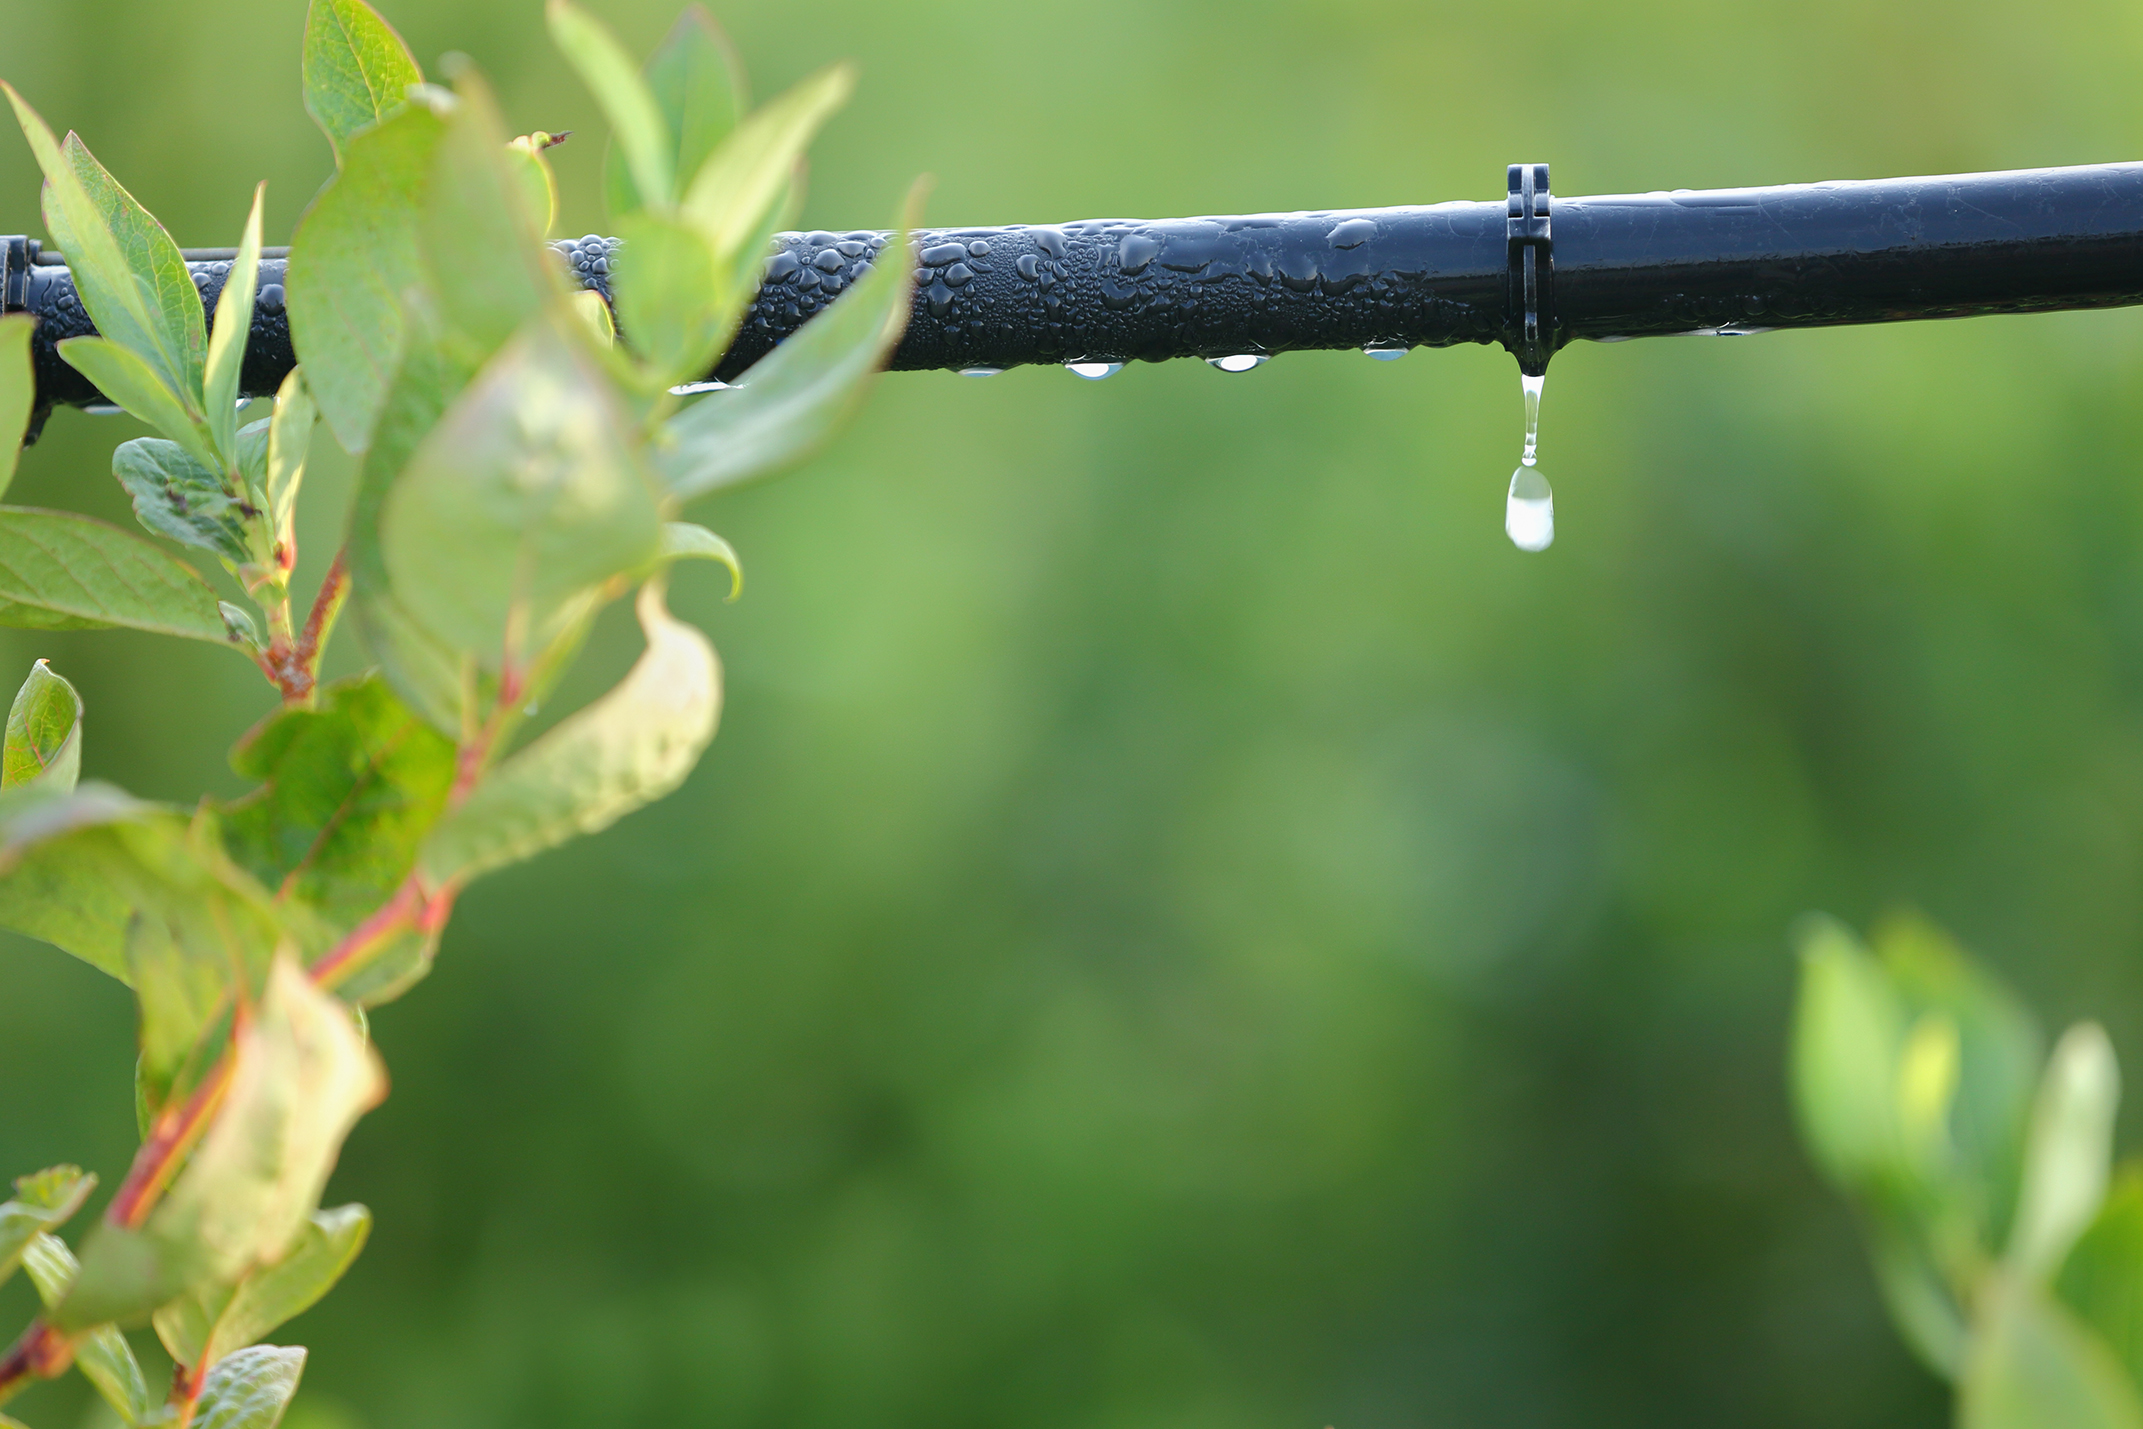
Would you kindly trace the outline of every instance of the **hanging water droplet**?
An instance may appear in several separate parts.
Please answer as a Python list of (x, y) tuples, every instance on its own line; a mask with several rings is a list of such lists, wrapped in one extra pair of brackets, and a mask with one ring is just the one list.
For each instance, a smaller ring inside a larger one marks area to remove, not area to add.
[(1269, 360), (1268, 356), (1259, 354), (1237, 354), (1226, 356), (1206, 359), (1210, 365), (1224, 372), (1236, 373), (1249, 371), (1263, 364)]
[(1000, 375), (1004, 369), (984, 366), (977, 366), (960, 369), (958, 374), (965, 377), (989, 377)]
[(1520, 465), (1513, 473), (1507, 497), (1505, 529), (1513, 544), (1526, 552), (1539, 552), (1552, 544), (1554, 537), (1553, 493), (1549, 483), (1536, 466), (1529, 463)]
[(1389, 362), (1404, 357), (1411, 349), (1407, 347), (1373, 347), (1362, 348), (1364, 354), (1375, 360)]
[(1537, 456), (1540, 405), (1544, 389), (1544, 375), (1521, 375), (1525, 414), (1525, 432), (1521, 460), (1523, 464), (1532, 465)]
[(1115, 375), (1123, 369), (1124, 364), (1119, 362), (1077, 362), (1066, 364), (1066, 369), (1081, 378), (1092, 381), (1099, 381)]
[(1525, 412), (1525, 434), (1519, 467), (1513, 473), (1507, 495), (1505, 529), (1512, 542), (1522, 551), (1537, 552), (1546, 549), (1554, 540), (1553, 492), (1549, 482), (1537, 466), (1539, 412), (1545, 375), (1521, 375)]

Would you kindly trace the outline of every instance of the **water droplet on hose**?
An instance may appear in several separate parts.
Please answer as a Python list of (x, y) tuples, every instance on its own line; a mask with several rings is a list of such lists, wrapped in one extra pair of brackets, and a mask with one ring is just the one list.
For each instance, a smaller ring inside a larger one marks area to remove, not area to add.
[(1257, 354), (1237, 354), (1222, 357), (1206, 359), (1210, 365), (1224, 372), (1236, 373), (1249, 371), (1263, 364), (1269, 360), (1268, 356)]
[(959, 375), (966, 377), (989, 377), (1000, 375), (1004, 369), (1000, 368), (981, 366), (959, 369)]
[(1389, 362), (1404, 357), (1411, 349), (1402, 345), (1401, 347), (1366, 347), (1362, 349), (1365, 354), (1375, 360)]
[(1099, 381), (1115, 375), (1123, 369), (1124, 364), (1119, 362), (1077, 362), (1066, 364), (1067, 370), (1081, 378), (1092, 381)]
[(1525, 411), (1525, 432), (1519, 468), (1513, 472), (1507, 494), (1505, 529), (1512, 542), (1521, 550), (1535, 552), (1546, 549), (1554, 540), (1553, 492), (1549, 482), (1537, 466), (1539, 412), (1545, 375), (1520, 375)]

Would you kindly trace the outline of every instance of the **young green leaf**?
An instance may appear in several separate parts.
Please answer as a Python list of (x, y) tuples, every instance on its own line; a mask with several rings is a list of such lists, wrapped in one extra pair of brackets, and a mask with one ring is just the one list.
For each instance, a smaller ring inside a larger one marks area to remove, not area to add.
[(505, 160), (509, 171), (521, 190), (525, 210), (530, 215), (539, 237), (546, 237), (556, 225), (559, 197), (556, 177), (548, 157), (547, 149), (563, 139), (539, 131), (512, 139), (506, 147)]
[(460, 76), (458, 98), (434, 157), (434, 172), (419, 219), (420, 246), (429, 268), (429, 294), (441, 319), (441, 338), (470, 366), (480, 365), (531, 318), (563, 297), (562, 266), (542, 243), (522, 187), (508, 166), (507, 136), (488, 87), (473, 70)]
[(233, 568), (257, 562), (264, 553), (256, 550), (256, 533), (252, 517), (258, 514), (243, 494), (232, 490), (220, 470), (202, 464), (178, 444), (155, 438), (138, 438), (118, 446), (113, 455), (113, 473), (132, 499), (138, 520), (147, 530), (185, 545), (211, 551)]
[[(74, 1364), (128, 1425), (138, 1425), (148, 1418), (156, 1406), (132, 1348), (117, 1327), (106, 1323), (81, 1334), (74, 1342)], [(23, 1263), (47, 1311), (55, 1308), (64, 1299), (80, 1268), (71, 1251), (56, 1237), (46, 1232), (35, 1237), (24, 1252)]]
[(663, 566), (679, 560), (709, 560), (725, 565), (731, 576), (731, 592), (728, 598), (733, 601), (741, 595), (744, 577), (739, 559), (730, 544), (714, 532), (692, 523), (670, 522), (665, 524), (658, 560)]
[(1905, 1011), (1883, 970), (1845, 928), (1826, 920), (1812, 926), (1801, 946), (1802, 973), (1792, 1041), (1792, 1081), (1803, 1136), (1819, 1165), (1835, 1184), (1858, 1190), (1893, 1167), (1899, 1151), (1896, 1097), (1898, 1055), (1905, 1035)]
[(43, 206), (48, 230), (66, 253), (82, 302), (102, 335), (140, 357), (192, 416), (199, 414), (206, 339), (202, 305), (182, 256), (166, 231), (103, 169), (73, 133), (59, 144), (43, 121), (13, 89), (2, 83), (47, 181)]
[(295, 512), (317, 414), (302, 368), (294, 368), (279, 389), (268, 435), (263, 493), (275, 538), (277, 559), (286, 572), (295, 560)]
[(316, 708), (277, 710), (244, 738), (232, 753), (232, 768), (262, 786), (224, 810), (224, 835), (234, 858), (265, 885), (313, 906), (336, 932), (346, 931), (386, 902), (414, 865), (417, 847), (443, 810), (455, 773), (455, 746), (396, 699), (383, 678), (371, 674), (322, 688)]
[(206, 414), (216, 451), (223, 457), (225, 470), (236, 464), (236, 404), (240, 389), (241, 370), (253, 319), (262, 241), (262, 206), (266, 185), (258, 184), (238, 252), (221, 291), (206, 351), (203, 386)]
[(579, 74), (612, 124), (615, 142), (624, 155), (636, 188), (649, 205), (666, 209), (675, 203), (677, 142), (634, 62), (606, 26), (567, 0), (548, 0), (546, 15), (553, 42)]
[(286, 280), (288, 311), (297, 348), (303, 354), (308, 386), (337, 439), (350, 452), (365, 450), (402, 358), (405, 339), (404, 293), (424, 279), (416, 231), (445, 122), (431, 107), (413, 105), (347, 143), (340, 172), (315, 200), (295, 232)]
[(2058, 1042), (2046, 1068), (2032, 1116), (2018, 1210), (2006, 1259), (2021, 1277), (2043, 1279), (2056, 1271), (2076, 1240), (2098, 1215), (2109, 1183), (2114, 1119), (2119, 1097), (2119, 1073), (2109, 1038), (2096, 1023), (2083, 1023), (2071, 1028)]
[(387, 496), (380, 518), (380, 545), (388, 582), (405, 610), (441, 643), (492, 671), (525, 667), (566, 627), (587, 591), (646, 563), (659, 547), (661, 524), (654, 487), (629, 443), (630, 419), (617, 405), (603, 376), (569, 337), (539, 319), (486, 368), (421, 444)]
[[(905, 330), (913, 290), (905, 227), (850, 290), (755, 364), (738, 386), (709, 393), (669, 422), (654, 459), (669, 491), (683, 501), (775, 471), (806, 456), (830, 436), (855, 408)], [(912, 222), (916, 201), (911, 195), (907, 218)]]
[(234, 1352), (249, 1347), (314, 1304), (341, 1278), (361, 1250), (371, 1230), (372, 1214), (362, 1205), (351, 1205), (313, 1213), (282, 1260), (254, 1269), (236, 1282), (206, 1286), (177, 1299), (155, 1313), (155, 1330), (175, 1361), (186, 1366), (217, 1363)]
[(2095, 1221), (2070, 1252), (2056, 1279), (2057, 1295), (2103, 1337), (2138, 1385), (2143, 1383), (2143, 1172), (2131, 1166), (2120, 1175)]
[(97, 1178), (71, 1165), (61, 1165), (14, 1181), (15, 1196), (0, 1206), (0, 1283), (11, 1277), (26, 1247), (40, 1234), (54, 1230), (68, 1220), (79, 1209), (96, 1185)]
[(363, 0), (311, 0), (303, 44), (303, 83), (305, 108), (328, 138), (340, 165), (354, 136), (377, 124), (405, 102), (409, 86), (423, 82), (420, 69), (396, 31)]
[(13, 702), (5, 728), (4, 755), (0, 755), (0, 788), (39, 784), (63, 792), (72, 792), (78, 782), (81, 756), (82, 703), (73, 685), (50, 670), (47, 660), (38, 659)]
[(194, 1409), (191, 1429), (276, 1429), (297, 1388), (307, 1358), (305, 1349), (259, 1346), (237, 1352), (213, 1366)]
[(15, 472), (27, 427), (36, 399), (36, 379), (30, 356), (30, 343), (38, 321), (25, 313), (0, 317), (0, 494), (4, 494)]
[(361, 464), (348, 541), (353, 616), (367, 646), (400, 697), (438, 731), (461, 738), (479, 716), (465, 708), (464, 663), (456, 653), (415, 621), (389, 583), (380, 537), (380, 517), (386, 498), (413, 453), (473, 376), (432, 339), (428, 329), (414, 328), (405, 358), (380, 415), (376, 435)]
[(638, 614), (649, 644), (624, 682), (590, 706), (567, 719), (501, 764), (433, 830), (420, 853), (420, 868), (435, 887), (463, 883), (481, 873), (523, 859), (582, 834), (595, 832), (679, 786), (715, 732), (721, 701), (720, 668), (712, 647), (699, 631), (669, 616), (658, 584), (651, 583), (640, 592)]
[(102, 337), (87, 336), (64, 340), (56, 346), (60, 356), (92, 382), (116, 404), (162, 432), (206, 470), (220, 471), (224, 464), (217, 454), (210, 425), (195, 410), (184, 406), (144, 360), (133, 351)]
[(213, 592), (193, 569), (139, 536), (76, 513), (0, 506), (0, 624), (43, 629), (130, 628), (224, 644), (229, 643)]
[(659, 392), (677, 384), (704, 378), (729, 340), (740, 311), (731, 301), (727, 274), (700, 229), (670, 216), (644, 211), (625, 218), (619, 226), (629, 260), (621, 262), (613, 278), (613, 299), (628, 348), (640, 363), (648, 389)]
[[(734, 128), (749, 107), (744, 73), (732, 45), (701, 4), (688, 5), (645, 68), (645, 80), (675, 146), (670, 167), (680, 186), (688, 186), (703, 164)], [(615, 219), (662, 200), (644, 196), (615, 141), (605, 160), (606, 204)]]
[(797, 163), (820, 126), (847, 100), (854, 87), (854, 68), (840, 63), (812, 75), (744, 120), (702, 166), (688, 187), (682, 206), (687, 218), (701, 228), (718, 254), (727, 262), (743, 252), (749, 240), (762, 231), (763, 216), (776, 205), (790, 183)]
[(2004, 1279), (1990, 1286), (1981, 1306), (1959, 1393), (1957, 1423), (1960, 1429), (2143, 1429), (2143, 1402), (2106, 1343), (2031, 1282)]

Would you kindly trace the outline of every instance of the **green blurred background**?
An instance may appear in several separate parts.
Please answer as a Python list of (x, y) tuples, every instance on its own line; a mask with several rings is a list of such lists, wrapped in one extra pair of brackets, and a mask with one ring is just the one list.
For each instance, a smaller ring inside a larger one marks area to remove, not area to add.
[[(1515, 553), (1499, 528), (1520, 426), (1514, 363), (1499, 351), (1289, 355), (1242, 377), (1179, 362), (1088, 385), (1056, 370), (890, 377), (852, 430), (803, 472), (697, 509), (744, 553), (751, 586), (728, 607), (711, 572), (683, 575), (678, 605), (714, 633), (731, 675), (726, 728), (683, 793), (596, 839), (491, 880), (465, 898), (433, 979), (374, 1020), (397, 1090), (354, 1134), (331, 1194), (375, 1207), (379, 1231), (342, 1290), (287, 1332), (314, 1350), (295, 1424), (383, 1429), (676, 1425), (797, 1429), (1399, 1429), (1403, 1426), (1937, 1425), (1944, 1399), (1886, 1329), (1848, 1217), (1796, 1150), (1780, 1082), (1796, 915), (1923, 907), (2004, 971), (2056, 1022), (2092, 1013), (2143, 1070), (2143, 313), (2112, 312), (1570, 349), (1555, 361), (1542, 434), (1562, 535), (1545, 556)], [(977, 5), (735, 0), (720, 9), (766, 94), (841, 55), (862, 62), (861, 95), (818, 145), (807, 226), (882, 224), (915, 172), (939, 175), (930, 217), (947, 225), (1493, 198), (1507, 161), (1549, 159), (1566, 194), (2122, 160), (2143, 148), (2143, 10), (2131, 3), (1414, 3), (1362, 0)], [(194, 245), (234, 242), (256, 179), (285, 235), (331, 162), (298, 102), (299, 0), (0, 0), (0, 70)], [(41, 945), (0, 945), (0, 1161), (10, 1172), (75, 1158), (115, 1179), (131, 1153), (130, 1006), (124, 990)], [(268, 702), (252, 669), (224, 652), (127, 636), (4, 633), (4, 669), (49, 654), (89, 700), (89, 772), (160, 798), (237, 792), (222, 751)], [(387, 0), (422, 60), (465, 50), (492, 74), (518, 127), (565, 129), (566, 234), (595, 230), (602, 123), (543, 39), (537, 0)], [(132, 423), (61, 413), (10, 498), (126, 517), (107, 459)], [(333, 548), (349, 462), (316, 453), (307, 569)], [(34, 168), (0, 141), (0, 228), (37, 230)], [(597, 0), (636, 49), (660, 38), (672, 0)], [(20, 1403), (38, 1429), (82, 1422), (79, 1385), (48, 1385)], [(575, 688), (596, 691), (635, 651), (617, 622)]]

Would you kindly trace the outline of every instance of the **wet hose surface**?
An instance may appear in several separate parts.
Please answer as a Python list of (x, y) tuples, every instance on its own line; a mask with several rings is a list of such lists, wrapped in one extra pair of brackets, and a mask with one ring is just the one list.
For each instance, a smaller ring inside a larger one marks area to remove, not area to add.
[[(2143, 303), (2143, 163), (1967, 175), (1556, 199), (1539, 313), (1550, 352), (1569, 342), (1697, 332), (1737, 332)], [(915, 310), (891, 368), (1000, 369), (1030, 363), (1113, 362), (1330, 349), (1497, 343), (1516, 348), (1523, 311), (1504, 201), (1270, 215), (932, 230), (918, 234)], [(840, 294), (890, 241), (884, 232), (780, 234), (759, 296), (714, 376), (730, 381)], [(24, 263), (11, 239), (5, 306), (41, 318), (34, 350), (42, 402), (98, 403), (96, 390), (57, 356), (55, 342), (93, 331), (65, 268), (48, 256)], [(272, 394), (294, 361), (280, 257), (268, 257), (243, 377), (247, 394)], [(631, 259), (613, 240), (596, 237), (555, 245), (581, 284), (607, 292), (611, 272)], [(193, 263), (196, 285), (212, 308), (229, 268), (224, 254)]]

